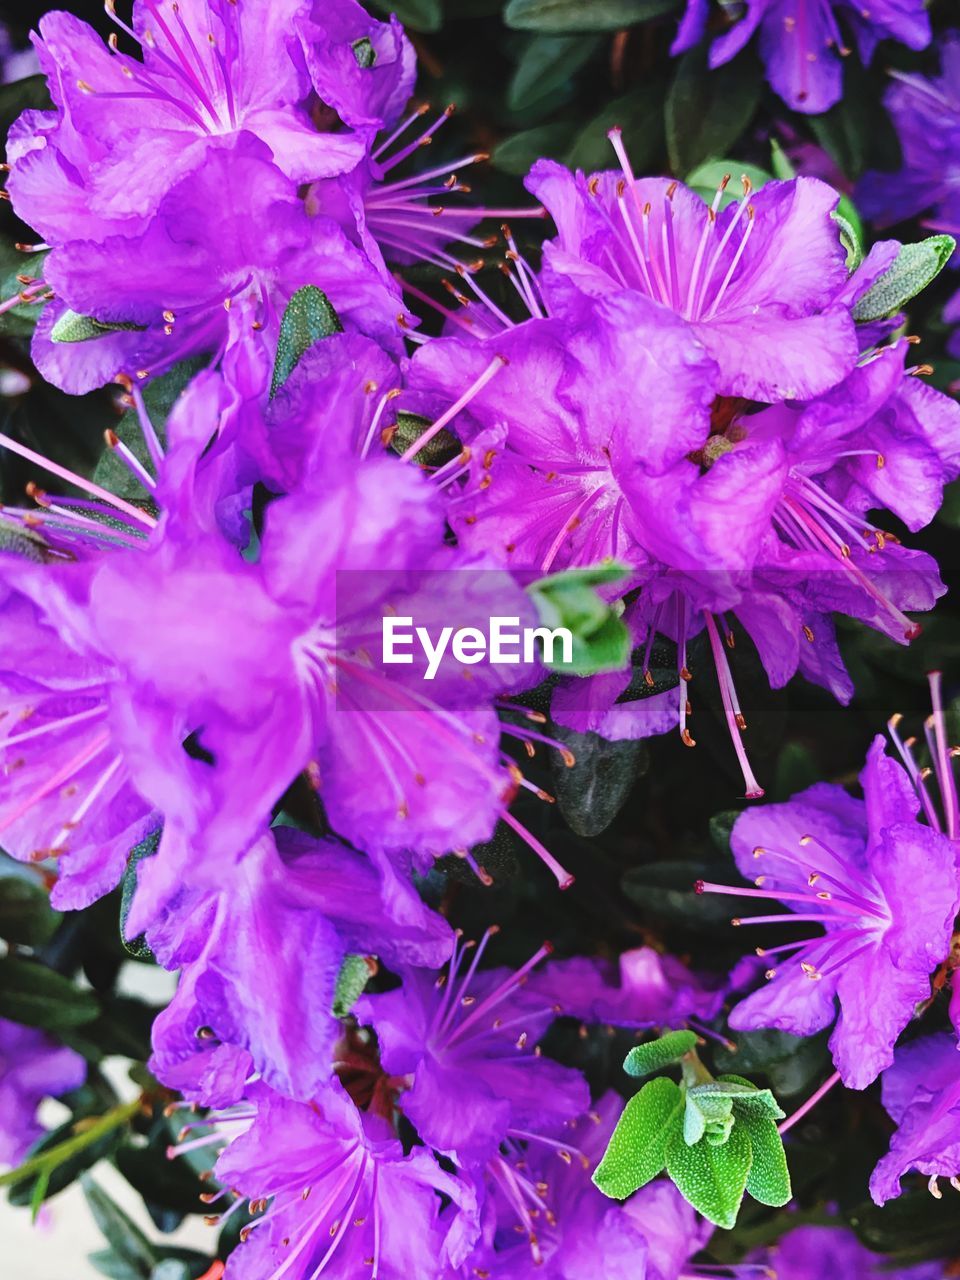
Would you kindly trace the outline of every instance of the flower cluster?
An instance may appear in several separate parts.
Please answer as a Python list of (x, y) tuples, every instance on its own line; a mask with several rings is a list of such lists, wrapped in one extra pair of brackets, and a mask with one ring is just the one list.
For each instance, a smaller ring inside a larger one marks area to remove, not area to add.
[[(783, 902), (786, 913), (737, 917), (735, 926), (803, 923), (805, 935), (711, 975), (657, 930), (627, 922), (628, 945), (590, 944), (557, 905), (590, 862), (543, 817), (553, 805), (570, 818), (570, 791), (617, 790), (604, 770), (640, 768), (642, 740), (673, 732), (691, 748), (715, 694), (744, 785), (724, 790), (757, 801), (774, 764), (748, 753), (742, 664), (763, 668), (762, 708), (798, 674), (844, 705), (856, 694), (836, 627), (908, 645), (946, 589), (933, 554), (904, 544), (935, 518), (960, 468), (960, 404), (926, 381), (903, 311), (955, 248), (947, 233), (922, 246), (881, 239), (866, 252), (830, 185), (810, 176), (698, 185), (636, 174), (622, 130), (610, 128), (611, 168), (589, 174), (540, 158), (518, 209), (460, 202), (479, 149), (435, 165), (421, 159), (451, 116), (414, 105), (415, 48), (396, 17), (381, 22), (352, 0), (135, 0), (129, 23), (108, 0), (109, 41), (70, 13), (47, 13), (33, 39), (52, 105), (22, 113), (8, 134), (8, 198), (37, 238), (1, 314), (37, 308), (30, 366), (57, 389), (117, 408), (97, 470), (69, 467), (10, 425), (0, 447), (32, 476), (25, 505), (4, 505), (0, 525), (0, 845), (46, 881), (55, 912), (84, 911), (118, 889), (126, 946), (178, 975), (175, 995), (154, 1020), (144, 1106), (156, 1112), (152, 1146), (181, 1109), (189, 1113), (168, 1151), (202, 1176), (211, 1218), (230, 1240), (229, 1280), (693, 1280), (714, 1275), (712, 1223), (734, 1224), (744, 1187), (775, 1208), (791, 1195), (762, 1199), (785, 1115), (769, 1091), (682, 1054), (694, 1121), (668, 1116), (671, 1141), (620, 1204), (590, 1179), (619, 1128), (609, 1045), (665, 1029), (735, 1054), (728, 1032), (826, 1033), (838, 1078), (852, 1091), (878, 1086), (897, 1130), (870, 1186), (880, 1204), (910, 1171), (960, 1182), (960, 995), (955, 988), (960, 818), (940, 675), (933, 676), (928, 767), (891, 721), (896, 759), (875, 739), (855, 794), (833, 782), (739, 813), (730, 846), (746, 887), (699, 878), (697, 892)], [(724, 63), (758, 30), (772, 86), (799, 111), (820, 112), (837, 100), (848, 19), (865, 63), (882, 35), (921, 49), (931, 38), (924, 5), (753, 0), (709, 56)], [(33, 1028), (0, 1018), (0, 1161), (15, 1165), (38, 1136), (36, 1104), (83, 1084), (84, 1059)], [(858, 1239), (784, 1216), (779, 1245), (717, 1256), (725, 1276), (874, 1274)], [(887, 223), (933, 207), (939, 233), (957, 230), (940, 139), (925, 138), (903, 154), (911, 179), (881, 209), (884, 181), (867, 178), (862, 199)], [(706, 1220), (680, 1169), (694, 1145), (705, 1159), (746, 1162), (732, 1210)], [(903, 77), (889, 106), (906, 139), (916, 138), (931, 97), (947, 103), (956, 41), (945, 42), (944, 85)], [(511, 620), (540, 637), (536, 653), (501, 660), (477, 649), (489, 619)], [(517, 850), (522, 893), (536, 894), (537, 941), (528, 948), (500, 891)], [(42, 936), (31, 957), (0, 956), (12, 973), (78, 968)], [(386, 620), (412, 624), (424, 652), (387, 658)], [(699, 41), (709, 18), (707, 0), (691, 0), (675, 50)], [(953, 1031), (908, 1029), (949, 988)], [(525, 217), (554, 229), (527, 256), (511, 228)], [(577, 656), (557, 660), (546, 639), (571, 628)], [(612, 908), (600, 891), (577, 901), (605, 923)], [(936, 1280), (940, 1263), (899, 1270), (905, 1280)], [(490, 888), (503, 930), (472, 905)]]

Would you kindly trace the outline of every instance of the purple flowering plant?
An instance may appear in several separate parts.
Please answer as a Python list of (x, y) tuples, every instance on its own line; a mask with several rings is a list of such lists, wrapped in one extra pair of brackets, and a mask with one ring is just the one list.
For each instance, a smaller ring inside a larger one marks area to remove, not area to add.
[[(956, 603), (960, 414), (956, 335), (958, 36), (943, 3), (782, 0), (682, 4), (382, 0), (74, 0), (8, 18), (0, 34), (0, 123), (5, 139), (0, 241), (0, 1177), (14, 1242), (38, 1220), (61, 1273), (141, 1280), (811, 1280), (824, 1274), (945, 1280), (960, 1269), (960, 783), (960, 617)], [(60, 1204), (78, 1182), (104, 1241), (83, 1272)], [(145, 1206), (136, 1223), (104, 1188), (107, 1162)]]

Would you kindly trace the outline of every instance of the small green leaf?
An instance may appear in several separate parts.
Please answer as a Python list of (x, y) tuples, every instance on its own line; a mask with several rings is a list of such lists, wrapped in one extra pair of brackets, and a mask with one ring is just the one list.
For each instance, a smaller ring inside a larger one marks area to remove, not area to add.
[(916, 243), (904, 245), (889, 270), (858, 300), (853, 309), (854, 320), (861, 323), (871, 322), (895, 315), (908, 302), (932, 282), (948, 262), (957, 246), (952, 236), (939, 234)]
[(752, 1151), (749, 1136), (736, 1124), (724, 1145), (711, 1145), (705, 1138), (693, 1146), (687, 1146), (680, 1134), (671, 1144), (667, 1153), (666, 1167), (668, 1174), (686, 1200), (705, 1217), (719, 1227), (730, 1229), (735, 1225), (751, 1167)]
[(628, 571), (622, 566), (614, 564), (570, 570), (539, 579), (527, 589), (537, 607), (541, 622), (551, 630), (565, 628), (572, 636), (571, 661), (564, 661), (562, 646), (556, 643), (553, 655), (545, 657), (546, 665), (563, 674), (581, 676), (622, 669), (628, 665), (631, 649), (629, 631), (621, 619), (619, 604), (608, 604), (596, 591), (597, 587), (620, 580)]
[(148, 1239), (133, 1221), (96, 1182), (86, 1175), (81, 1180), (81, 1185), (92, 1215), (99, 1229), (116, 1255), (147, 1280), (159, 1259)]
[(615, 1199), (625, 1199), (660, 1173), (665, 1166), (667, 1149), (681, 1131), (684, 1106), (683, 1093), (676, 1082), (663, 1077), (649, 1082), (627, 1103), (600, 1163), (593, 1175), (593, 1181), (603, 1194)]
[(136, 331), (144, 331), (146, 326), (133, 323), (119, 322), (115, 323), (99, 321), (68, 309), (62, 313), (50, 331), (50, 337), (53, 342), (65, 344), (74, 344), (101, 338), (113, 332)]
[(694, 1032), (686, 1030), (668, 1032), (656, 1040), (637, 1046), (630, 1050), (623, 1064), (626, 1073), (636, 1077), (641, 1077), (678, 1062), (689, 1052), (694, 1049), (697, 1043), (697, 1037)]
[(688, 1087), (686, 1095), (686, 1106), (684, 1118), (684, 1139), (687, 1145), (693, 1145), (706, 1135), (713, 1142), (726, 1142), (733, 1125), (733, 1101), (729, 1096), (717, 1091), (710, 1084)]
[[(441, 428), (413, 456), (417, 463), (433, 466), (438, 466), (450, 461), (460, 453), (462, 448), (460, 442), (454, 434), (445, 428)], [(390, 439), (390, 447), (401, 456), (432, 426), (432, 420), (421, 415), (402, 410), (397, 413), (395, 429)]]
[(788, 1203), (792, 1195), (790, 1176), (783, 1144), (775, 1119), (763, 1114), (744, 1114), (741, 1110), (736, 1119), (737, 1129), (745, 1131), (749, 1137), (752, 1151), (752, 1161), (746, 1185), (747, 1191), (754, 1199), (767, 1206), (780, 1207)]
[(338, 315), (324, 293), (314, 285), (308, 285), (296, 291), (287, 305), (281, 323), (275, 364), (271, 383), (270, 398), (274, 397), (290, 376), (303, 354), (318, 340), (343, 331)]
[(376, 970), (376, 963), (365, 955), (349, 954), (343, 959), (337, 979), (332, 1006), (333, 1017), (345, 1018), (350, 1012)]
[(67, 978), (37, 962), (7, 955), (0, 962), (0, 1016), (25, 1025), (51, 1031), (64, 1030), (90, 1022), (97, 1016), (100, 1008), (98, 1000), (92, 991), (80, 989)]
[[(16, 277), (20, 275), (36, 280), (43, 280), (44, 265), (48, 250), (33, 254), (27, 254), (17, 249), (14, 244), (5, 240), (0, 240), (0, 301), (5, 301), (24, 291), (35, 292), (34, 286), (26, 285)], [(10, 336), (28, 337), (32, 334), (45, 303), (28, 303), (19, 303), (0, 315), (0, 333)]]
[(127, 940), (126, 924), (132, 905), (137, 883), (137, 869), (142, 858), (153, 856), (157, 851), (162, 834), (162, 827), (146, 836), (131, 852), (121, 885), (121, 898), (119, 920), (121, 942), (128, 953), (136, 959), (155, 963), (155, 959), (142, 934), (133, 939)]

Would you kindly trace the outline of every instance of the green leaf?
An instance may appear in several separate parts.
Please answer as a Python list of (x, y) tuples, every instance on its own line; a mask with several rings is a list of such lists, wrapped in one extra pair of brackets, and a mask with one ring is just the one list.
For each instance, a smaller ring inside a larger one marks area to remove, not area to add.
[(956, 241), (949, 235), (938, 234), (916, 243), (904, 245), (889, 270), (858, 300), (853, 309), (854, 319), (861, 324), (894, 316), (908, 302), (932, 282), (948, 262), (956, 247)]
[(148, 1239), (133, 1221), (112, 1199), (101, 1187), (88, 1176), (84, 1176), (81, 1180), (83, 1191), (95, 1222), (115, 1254), (147, 1280), (159, 1259)]
[(686, 1030), (668, 1032), (656, 1040), (632, 1048), (624, 1061), (623, 1068), (629, 1075), (640, 1077), (679, 1062), (685, 1055), (696, 1047), (697, 1037), (694, 1032)]
[(665, 121), (668, 156), (672, 171), (680, 177), (712, 157), (724, 155), (743, 133), (757, 109), (763, 88), (763, 80), (752, 58), (739, 58), (714, 70), (708, 69), (706, 47), (700, 46), (689, 51), (681, 58), (666, 100)]
[(143, 839), (131, 852), (121, 885), (121, 898), (119, 921), (121, 942), (126, 950), (133, 958), (149, 962), (155, 962), (155, 958), (143, 935), (131, 940), (127, 939), (127, 921), (132, 905), (137, 882), (137, 869), (141, 860), (154, 855), (157, 851), (162, 834), (162, 828), (158, 828)]
[(732, 1098), (721, 1094), (705, 1092), (709, 1085), (688, 1087), (686, 1095), (686, 1107), (684, 1117), (684, 1140), (687, 1145), (693, 1145), (703, 1137), (712, 1144), (721, 1144), (727, 1141), (734, 1122)]
[(581, 676), (622, 669), (628, 665), (631, 649), (629, 632), (619, 615), (619, 605), (610, 605), (597, 594), (596, 587), (620, 580), (627, 572), (623, 566), (613, 565), (570, 570), (539, 579), (527, 589), (537, 607), (541, 622), (549, 629), (565, 628), (572, 635), (571, 662), (564, 661), (562, 645), (554, 644), (553, 656), (545, 657), (546, 666), (563, 674)]
[(0, 874), (0, 937), (10, 944), (40, 947), (52, 936), (62, 916), (50, 908), (48, 895), (44, 888), (19, 870), (8, 874)]
[(270, 398), (274, 397), (287, 380), (303, 355), (316, 341), (343, 331), (338, 315), (324, 293), (314, 285), (307, 285), (297, 291), (287, 305), (281, 323), (275, 364), (271, 381)]
[(529, 41), (516, 68), (508, 90), (508, 105), (511, 110), (519, 112), (527, 111), (565, 85), (580, 67), (597, 51), (603, 41), (598, 37), (586, 37), (578, 35), (535, 35)]
[(685, 177), (685, 183), (697, 192), (708, 203), (712, 203), (718, 190), (725, 178), (729, 180), (724, 190), (718, 207), (722, 209), (743, 197), (742, 177), (747, 177), (753, 190), (757, 190), (773, 179), (772, 174), (756, 166), (732, 159), (713, 159), (699, 165)]
[(184, 1157), (168, 1160), (166, 1152), (169, 1141), (169, 1129), (164, 1125), (152, 1138), (146, 1148), (127, 1144), (116, 1153), (116, 1165), (126, 1180), (150, 1206), (173, 1212), (179, 1216), (206, 1212), (199, 1196), (206, 1189), (197, 1174)]
[(730, 1229), (735, 1225), (751, 1167), (752, 1151), (749, 1137), (737, 1123), (732, 1130), (728, 1141), (722, 1145), (711, 1145), (705, 1138), (693, 1146), (687, 1146), (681, 1135), (674, 1139), (667, 1152), (666, 1166), (668, 1174), (686, 1200), (705, 1217), (719, 1227)]
[(348, 1015), (377, 969), (376, 962), (364, 955), (348, 954), (344, 958), (338, 974), (332, 1006), (333, 1017), (343, 1018)]
[(504, 21), (508, 27), (552, 33), (615, 31), (669, 11), (676, 7), (676, 0), (589, 0), (589, 4), (581, 0), (509, 0), (504, 13)]
[(862, 240), (862, 227), (857, 219), (856, 223), (850, 220), (839, 208), (831, 216), (838, 226), (841, 241), (846, 251), (846, 264), (848, 271), (853, 272), (862, 263), (864, 256), (864, 250)]
[(782, 1141), (775, 1119), (763, 1114), (746, 1114), (740, 1110), (736, 1120), (737, 1129), (745, 1131), (749, 1137), (752, 1151), (752, 1161), (746, 1185), (747, 1192), (757, 1201), (770, 1207), (780, 1207), (788, 1203), (792, 1195), (789, 1171)]
[(558, 751), (551, 751), (550, 757), (553, 788), (561, 814), (574, 832), (585, 837), (595, 837), (608, 827), (627, 800), (638, 777), (644, 772), (649, 760), (649, 751), (642, 741), (623, 740), (610, 741), (592, 732), (581, 733), (556, 725), (551, 727), (551, 734), (573, 753), (574, 763), (570, 767)]
[(354, 41), (352, 46), (357, 65), (363, 69), (372, 68), (376, 63), (376, 51), (369, 37), (363, 37)]
[(649, 1082), (626, 1104), (600, 1163), (592, 1175), (595, 1185), (606, 1195), (615, 1199), (625, 1199), (660, 1173), (665, 1166), (667, 1149), (681, 1131), (684, 1105), (683, 1094), (677, 1083), (664, 1077)]
[[(14, 243), (0, 239), (0, 301), (6, 301), (29, 287), (16, 278), (20, 275), (38, 280), (43, 278), (44, 265), (48, 250), (33, 254), (27, 254), (16, 248)], [(28, 337), (32, 334), (45, 303), (21, 303), (0, 315), (0, 334), (19, 337)]]
[[(450, 461), (461, 452), (462, 447), (457, 437), (446, 428), (442, 428), (412, 456), (418, 463), (430, 466), (438, 466)], [(398, 454), (403, 455), (432, 425), (432, 420), (421, 415), (402, 410), (397, 413), (395, 429), (390, 439), (390, 447)]]
[(50, 331), (50, 337), (53, 342), (65, 344), (73, 344), (99, 339), (113, 332), (136, 331), (144, 331), (147, 326), (124, 322), (103, 322), (67, 309), (60, 315)]
[(79, 1026), (96, 1018), (101, 1007), (93, 992), (79, 988), (67, 978), (37, 962), (8, 955), (0, 961), (0, 1016), (25, 1025), (51, 1031)]
[(418, 32), (431, 33), (439, 31), (443, 23), (443, 9), (441, 0), (372, 0), (373, 7), (388, 17), (393, 13), (407, 27)]

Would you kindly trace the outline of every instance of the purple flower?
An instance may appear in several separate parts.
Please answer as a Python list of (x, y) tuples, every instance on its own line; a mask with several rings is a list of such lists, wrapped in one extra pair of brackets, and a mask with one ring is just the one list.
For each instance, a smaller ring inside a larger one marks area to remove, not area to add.
[(527, 985), (538, 993), (551, 997), (567, 1016), (579, 1018), (584, 1022), (606, 1024), (634, 1029), (667, 1026), (674, 1027), (689, 1021), (695, 1027), (700, 1019), (709, 1021), (716, 1015), (723, 1000), (723, 989), (711, 990), (678, 959), (645, 946), (621, 953), (617, 967), (603, 960), (581, 957), (555, 961), (535, 972)]
[[(273, 163), (265, 143), (243, 131), (207, 146), (202, 167), (171, 185), (159, 199), (152, 217), (138, 230), (67, 241), (55, 246), (45, 263), (44, 276), (58, 300), (44, 310), (34, 338), (34, 356), (45, 377), (72, 391), (82, 391), (123, 373), (143, 379), (162, 372), (176, 362), (200, 354), (219, 364), (243, 396), (262, 396), (267, 389), (283, 310), (293, 293), (306, 284), (318, 285), (333, 301), (344, 319), (398, 348), (398, 288), (385, 270), (354, 245), (334, 218), (308, 212), (295, 187)], [(66, 308), (118, 328), (80, 344), (61, 338)], [(223, 206), (223, 193), (236, 188), (247, 192), (244, 202)], [(209, 211), (221, 208), (214, 221)]]
[[(856, 189), (857, 203), (864, 213), (882, 227), (923, 214), (925, 227), (955, 235), (960, 234), (960, 164), (957, 159), (960, 135), (960, 34), (948, 31), (939, 42), (942, 72), (938, 78), (891, 71), (894, 81), (883, 99), (899, 136), (903, 167), (896, 174), (873, 172), (866, 174)], [(946, 305), (945, 319), (952, 324), (960, 320), (960, 292)], [(948, 346), (953, 355), (960, 354), (960, 338), (954, 333)]]
[(426, 1143), (468, 1165), (486, 1162), (508, 1135), (522, 1140), (533, 1127), (540, 1133), (555, 1133), (589, 1105), (588, 1089), (579, 1073), (539, 1054), (538, 1042), (564, 1008), (525, 982), (528, 974), (550, 952), (546, 945), (516, 972), (500, 969), (476, 970), (493, 932), (488, 931), (471, 957), (469, 945), (457, 946), (448, 971), (438, 977), (424, 969), (405, 969), (400, 987), (390, 993), (361, 997), (355, 1012), (361, 1023), (372, 1025), (377, 1033), (383, 1067), (393, 1076), (408, 1077), (409, 1087), (398, 1103)]
[[(445, 1265), (459, 1266), (476, 1231), (469, 1223), (476, 1210), (470, 1186), (442, 1171), (433, 1156), (421, 1147), (406, 1155), (389, 1125), (374, 1112), (360, 1112), (338, 1086), (329, 1086), (308, 1105), (292, 1101), (257, 1085), (251, 1087), (249, 1103), (221, 1125), (224, 1135), (236, 1134), (216, 1163), (217, 1179), (237, 1193), (234, 1209), (248, 1201), (259, 1217), (241, 1232), (242, 1242), (229, 1260), (230, 1274), (241, 1280), (303, 1280), (321, 1274), (345, 1277), (369, 1275), (380, 1280), (433, 1280)], [(441, 1217), (441, 1194), (452, 1202), (453, 1208)]]
[[(436, 340), (416, 354), (409, 373), (410, 395), (460, 397), (454, 424), (472, 455), (462, 480), (446, 487), (449, 517), (462, 543), (502, 546), (512, 562), (545, 571), (615, 557), (635, 570), (627, 584), (641, 593), (625, 614), (646, 675), (657, 635), (677, 645), (678, 690), (627, 701), (630, 670), (561, 685), (554, 695), (553, 714), (562, 724), (611, 737), (642, 737), (677, 726), (686, 745), (695, 745), (689, 726), (689, 644), (705, 631), (748, 796), (762, 795), (740, 737), (745, 726), (725, 646), (733, 643), (732, 614), (753, 640), (773, 687), (783, 686), (798, 669), (847, 702), (853, 690), (836, 648), (831, 613), (853, 615), (904, 644), (919, 632), (905, 612), (929, 610), (944, 589), (932, 558), (905, 548), (868, 519), (868, 513), (885, 504), (915, 529), (933, 518), (945, 484), (960, 470), (960, 411), (953, 401), (922, 384), (906, 364), (906, 340), (875, 348), (876, 333), (855, 333), (849, 310), (897, 256), (896, 242), (878, 244), (853, 277), (842, 267), (830, 286), (829, 315), (843, 314), (845, 330), (863, 354), (835, 365), (820, 396), (760, 408), (740, 398), (713, 395), (718, 380), (704, 346), (723, 357), (707, 324), (691, 325), (634, 289), (626, 291), (606, 272), (616, 241), (593, 207), (596, 199), (567, 176), (556, 179), (569, 204), (558, 217), (568, 228), (567, 248), (549, 252), (542, 282), (552, 313), (544, 317), (527, 267), (518, 264), (514, 282), (530, 294), (532, 319), (471, 341), (453, 336)], [(638, 414), (623, 385), (659, 409), (652, 421)], [(483, 385), (493, 352), (510, 363)], [(805, 368), (788, 336), (774, 348)]]
[(333, 1046), (343, 1029), (332, 1013), (337, 977), (346, 953), (376, 954), (390, 964), (440, 964), (449, 953), (453, 936), (445, 920), (425, 907), (406, 878), (378, 872), (366, 858), (330, 840), (319, 842), (289, 828), (278, 828), (260, 837), (237, 863), (223, 889), (203, 891), (184, 886), (146, 934), (149, 944), (165, 967), (182, 969), (178, 992), (154, 1024), (152, 1070), (166, 1083), (204, 1104), (223, 1106), (239, 1100), (246, 1077), (256, 1070), (265, 1083), (289, 1096), (309, 1101), (332, 1077)]
[(0, 1154), (0, 1166), (16, 1166), (33, 1143), (43, 1136), (45, 1130), (36, 1120), (37, 1107), (47, 1096), (55, 1097), (81, 1086), (86, 1078), (86, 1064), (81, 1056), (70, 1049), (56, 1044), (41, 1031), (0, 1018)]
[(931, 1191), (939, 1197), (938, 1177), (948, 1178), (956, 1185), (960, 1170), (960, 1056), (955, 1035), (937, 1033), (910, 1042), (897, 1049), (892, 1066), (883, 1072), (881, 1084), (883, 1105), (898, 1127), (891, 1140), (889, 1153), (880, 1160), (870, 1179), (870, 1191), (875, 1202), (880, 1205), (901, 1194), (900, 1178), (913, 1169), (929, 1178)]
[(787, 914), (742, 917), (740, 925), (801, 922), (823, 927), (819, 935), (757, 951), (770, 961), (766, 985), (739, 1003), (730, 1014), (730, 1026), (740, 1029), (774, 1028), (806, 1037), (837, 1021), (829, 1046), (845, 1085), (862, 1090), (893, 1061), (893, 1044), (930, 990), (930, 974), (949, 952), (954, 920), (960, 903), (954, 844), (917, 820), (920, 803), (905, 769), (884, 755), (884, 739), (876, 738), (860, 777), (865, 799), (858, 801), (833, 784), (817, 784), (782, 804), (769, 805), (743, 813), (735, 824), (730, 842), (740, 872), (759, 886), (751, 889), (699, 884), (697, 889), (749, 898), (778, 899), (790, 908)]
[[(201, 0), (185, 9), (138, 0), (131, 29), (110, 12), (118, 26), (141, 46), (142, 60), (103, 46), (91, 28), (65, 12), (46, 15), (36, 44), (55, 99), (53, 113), (28, 111), (14, 124), (9, 141), (10, 192), (19, 215), (42, 235), (50, 251), (32, 296), (57, 299), (42, 315), (34, 340), (34, 358), (46, 378), (73, 392), (86, 390), (120, 375), (149, 377), (194, 354), (222, 364), (232, 385), (247, 397), (264, 394), (282, 313), (293, 292), (309, 283), (322, 288), (344, 320), (399, 354), (403, 330), (412, 324), (383, 255), (458, 264), (441, 246), (450, 239), (473, 247), (483, 242), (457, 228), (458, 220), (511, 212), (524, 217), (538, 212), (447, 207), (449, 194), (466, 190), (447, 166), (395, 180), (391, 171), (429, 142), (449, 112), (407, 140), (419, 110), (397, 124), (415, 76), (415, 54), (397, 22), (377, 23), (353, 0), (282, 0), (279, 9), (260, 0)], [(71, 312), (96, 319), (102, 328), (96, 339), (70, 339)], [(454, 162), (454, 170), (482, 158), (476, 153)], [(226, 200), (223, 193), (240, 190), (244, 200)]]
[(832, 214), (839, 196), (825, 184), (809, 178), (769, 183), (755, 192), (745, 180), (743, 197), (720, 209), (725, 182), (711, 206), (678, 181), (635, 178), (617, 129), (610, 134), (622, 171), (575, 175), (552, 161), (538, 161), (526, 184), (549, 210), (559, 235), (544, 245), (544, 263), (539, 282), (550, 314), (561, 314), (575, 306), (576, 294), (603, 296), (627, 291), (645, 296), (682, 317), (718, 367), (711, 384), (716, 393), (765, 401), (808, 398), (826, 391), (850, 371), (858, 355), (850, 310), (836, 297), (847, 281), (846, 255)]
[(466, 1280), (480, 1270), (495, 1280), (630, 1280), (641, 1274), (647, 1280), (675, 1280), (700, 1274), (687, 1261), (700, 1250), (713, 1229), (695, 1214), (672, 1185), (662, 1181), (649, 1184), (623, 1205), (613, 1205), (591, 1184), (590, 1170), (600, 1159), (621, 1107), (621, 1099), (608, 1092), (591, 1113), (577, 1118), (569, 1127), (558, 1157), (557, 1144), (530, 1139), (523, 1147), (513, 1143), (489, 1165), (487, 1176), (487, 1215), (484, 1238), (457, 1277)]
[[(116, 554), (95, 565), (82, 608), (91, 646), (109, 649), (124, 674), (123, 696), (131, 703), (131, 752), (138, 753), (147, 793), (155, 797), (166, 823), (159, 856), (142, 864), (130, 929), (141, 930), (173, 891), (188, 864), (197, 884), (211, 884), (242, 851), (284, 789), (306, 767), (336, 832), (378, 857), (415, 855), (422, 870), (440, 855), (487, 840), (516, 790), (516, 772), (501, 761), (495, 695), (540, 677), (521, 666), (472, 668), (472, 681), (450, 660), (425, 691), (422, 665), (385, 670), (372, 663), (368, 648), (379, 641), (382, 613), (401, 606), (436, 631), (438, 620), (488, 621), (492, 615), (532, 617), (532, 604), (508, 575), (443, 545), (443, 515), (418, 471), (387, 460), (342, 467), (329, 488), (304, 488), (270, 505), (257, 563), (247, 563), (221, 535), (173, 528), (146, 552)], [(194, 730), (208, 762), (187, 758), (181, 743)], [(530, 842), (563, 882), (568, 876), (531, 837)], [(145, 595), (155, 602), (149, 618), (139, 606)], [(189, 786), (176, 782), (190, 769)]]
[[(792, 109), (811, 114), (823, 113), (840, 100), (842, 89), (842, 59), (852, 53), (843, 34), (849, 30), (864, 64), (869, 64), (879, 40), (893, 38), (913, 49), (922, 49), (930, 42), (931, 30), (923, 0), (880, 0), (866, 8), (851, 0), (819, 0), (813, 5), (804, 0), (746, 0), (742, 15), (730, 30), (712, 43), (709, 56), (710, 67), (722, 66), (740, 52), (759, 28), (759, 47), (770, 85)], [(678, 54), (698, 43), (706, 31), (710, 0), (690, 0), (671, 51)]]
[(150, 803), (136, 790), (123, 746), (125, 723), (118, 670), (105, 655), (93, 653), (80, 644), (63, 617), (73, 609), (72, 601), (64, 602), (56, 569), (26, 565), (10, 555), (3, 558), (3, 667), (0, 678), (4, 704), (0, 742), (0, 762), (4, 775), (4, 797), (0, 812), (0, 838), (6, 851), (23, 862), (56, 860), (57, 876), (50, 898), (57, 909), (81, 909), (114, 887), (122, 876), (130, 849), (157, 824)]
[(753, 1255), (755, 1270), (744, 1274), (767, 1275), (775, 1273), (779, 1280), (818, 1280), (827, 1274), (869, 1280), (944, 1280), (944, 1262), (930, 1262), (890, 1269), (890, 1260), (865, 1248), (851, 1231), (842, 1227), (803, 1226), (795, 1228), (780, 1238), (770, 1250)]

